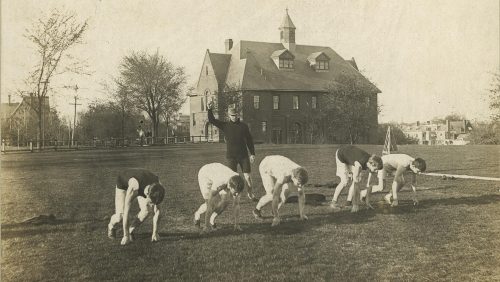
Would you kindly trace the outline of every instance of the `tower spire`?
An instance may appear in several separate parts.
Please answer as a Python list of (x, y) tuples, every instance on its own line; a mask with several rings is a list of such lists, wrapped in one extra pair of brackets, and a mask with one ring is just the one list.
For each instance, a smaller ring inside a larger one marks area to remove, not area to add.
[(293, 52), (295, 49), (295, 30), (296, 28), (291, 19), (288, 13), (288, 8), (286, 8), (285, 11), (286, 12), (283, 19), (282, 23), (279, 29), (280, 31), (280, 40), (284, 47), (290, 51)]

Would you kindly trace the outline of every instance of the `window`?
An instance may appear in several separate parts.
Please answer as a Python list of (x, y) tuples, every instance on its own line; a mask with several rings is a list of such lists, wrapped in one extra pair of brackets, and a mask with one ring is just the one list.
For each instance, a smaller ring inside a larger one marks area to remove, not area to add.
[(195, 126), (196, 125), (195, 114), (194, 112), (192, 115), (192, 125)]
[(204, 107), (205, 103), (204, 105), (204, 99), (205, 98), (201, 97), (201, 111), (205, 111)]
[(320, 61), (317, 61), (317, 69), (320, 70), (328, 70), (329, 68), (329, 61), (322, 60), (318, 60)]
[(266, 121), (262, 121), (261, 126), (262, 124), (262, 132), (266, 132), (267, 130), (267, 122)]
[(318, 97), (314, 96), (312, 98), (312, 105), (311, 103), (312, 109), (317, 109), (317, 98)]
[(280, 68), (289, 69), (293, 69), (293, 60), (291, 59), (281, 59), (280, 57), (279, 62), (279, 66)]
[(275, 95), (274, 97), (273, 95), (273, 108), (274, 110), (278, 110), (279, 108), (279, 96)]
[(299, 97), (295, 95), (293, 97), (293, 109), (299, 109)]
[(259, 109), (260, 105), (259, 104), (260, 100), (260, 96), (259, 95), (255, 95), (254, 98), (254, 109)]

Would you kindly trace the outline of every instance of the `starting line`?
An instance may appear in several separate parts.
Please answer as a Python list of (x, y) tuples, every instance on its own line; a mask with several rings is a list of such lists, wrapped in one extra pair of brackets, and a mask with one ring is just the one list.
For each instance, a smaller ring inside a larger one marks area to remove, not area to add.
[(471, 179), (483, 180), (496, 181), (500, 181), (500, 178), (490, 177), (473, 176), (465, 175), (457, 175), (449, 174), (431, 173), (420, 173), (423, 175), (435, 176), (444, 177), (454, 178)]

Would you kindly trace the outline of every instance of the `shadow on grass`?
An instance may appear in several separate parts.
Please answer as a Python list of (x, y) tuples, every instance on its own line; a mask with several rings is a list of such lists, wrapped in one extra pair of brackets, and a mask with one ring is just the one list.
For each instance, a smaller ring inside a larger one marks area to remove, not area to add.
[[(329, 207), (325, 206), (326, 212), (322, 213), (309, 214), (309, 221), (300, 221), (298, 215), (284, 215), (279, 226), (271, 227), (272, 217), (268, 216), (257, 222), (241, 224), (243, 231), (235, 231), (230, 223), (208, 233), (203, 233), (193, 226), (190, 230), (183, 232), (176, 232), (160, 233), (161, 241), (197, 240), (201, 239), (255, 234), (268, 235), (280, 235), (284, 236), (293, 235), (309, 231), (313, 228), (329, 224), (339, 225), (360, 224), (372, 221), (377, 214), (401, 214), (412, 213), (435, 206), (442, 206), (465, 205), (474, 206), (498, 203), (500, 199), (500, 194), (491, 194), (472, 197), (465, 197), (422, 200), (416, 207), (412, 201), (400, 201), (398, 207), (392, 207), (383, 201), (373, 202), (374, 210), (369, 210), (362, 206), (362, 210), (357, 213), (352, 213), (346, 209), (334, 213)], [(105, 237), (106, 226), (101, 219), (78, 221), (63, 219), (54, 219), (40, 224), (36, 220), (34, 225), (33, 221), (9, 224), (2, 224), (1, 238), (6, 239), (39, 235), (58, 232), (90, 232), (101, 229)], [(149, 240), (152, 234), (139, 232), (133, 236), (139, 240)]]

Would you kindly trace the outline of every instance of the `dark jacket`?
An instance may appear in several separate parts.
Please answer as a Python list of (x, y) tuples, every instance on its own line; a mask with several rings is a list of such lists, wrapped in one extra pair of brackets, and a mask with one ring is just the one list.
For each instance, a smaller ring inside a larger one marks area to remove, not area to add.
[(239, 120), (239, 119), (234, 122), (230, 121), (226, 122), (218, 120), (215, 118), (211, 109), (208, 109), (208, 118), (209, 122), (217, 127), (224, 132), (226, 142), (227, 146), (227, 150), (226, 157), (240, 159), (248, 157), (248, 150), (251, 155), (255, 155), (255, 151), (252, 137), (249, 130), (248, 126), (244, 123)]

